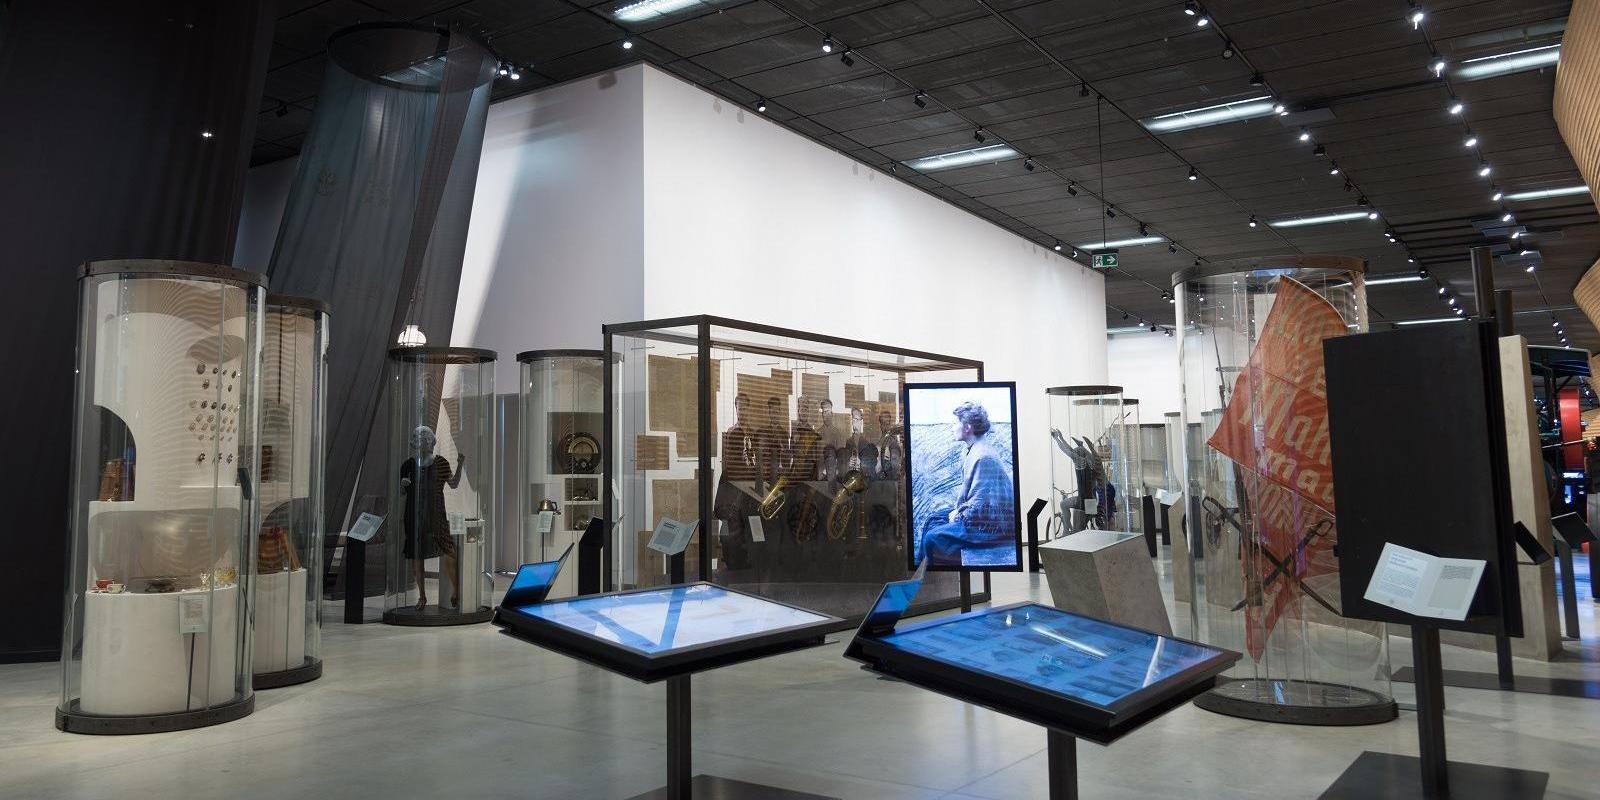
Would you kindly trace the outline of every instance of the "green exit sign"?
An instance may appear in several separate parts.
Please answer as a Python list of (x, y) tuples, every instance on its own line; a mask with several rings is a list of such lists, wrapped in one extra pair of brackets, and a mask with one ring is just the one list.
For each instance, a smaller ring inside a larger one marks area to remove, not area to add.
[(1110, 269), (1119, 267), (1118, 251), (1113, 250), (1111, 251), (1097, 252), (1092, 254), (1092, 267), (1102, 269)]

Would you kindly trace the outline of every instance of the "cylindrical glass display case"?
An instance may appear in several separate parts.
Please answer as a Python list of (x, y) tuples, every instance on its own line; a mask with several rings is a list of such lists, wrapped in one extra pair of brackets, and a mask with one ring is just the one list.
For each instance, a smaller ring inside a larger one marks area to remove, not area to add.
[(1390, 695), (1388, 654), (1382, 624), (1341, 617), (1335, 523), (1322, 360), (1322, 340), (1365, 329), (1364, 260), (1331, 256), (1258, 257), (1175, 273), (1187, 465), (1186, 488), (1191, 532), (1198, 541), (1190, 556), (1194, 577), (1178, 600), (1179, 615), (1187, 613), (1196, 638), (1245, 653), (1225, 683), (1196, 701), (1201, 707), (1235, 716), (1309, 724), (1364, 724), (1392, 719), (1397, 712)]
[(1121, 453), (1121, 458), (1124, 463), (1127, 477), (1121, 502), (1124, 507), (1127, 531), (1143, 532), (1143, 499), (1147, 492), (1144, 476), (1144, 452), (1139, 413), (1139, 399), (1123, 397), (1123, 417), (1114, 427), (1120, 436), (1113, 435), (1113, 441), (1122, 441), (1124, 449)]
[(125, 260), (87, 263), (81, 271), (73, 474), (73, 537), (63, 641), (63, 687), (56, 727), (69, 732), (119, 734), (178, 730), (223, 722), (249, 714), (254, 704), (250, 675), (249, 556), (256, 542), (260, 477), (257, 469), (264, 279), (255, 273), (207, 264), (153, 260)]
[[(554, 560), (577, 541), (592, 518), (601, 516), (601, 439), (603, 432), (604, 381), (604, 354), (597, 350), (542, 350), (519, 353), (520, 377), (517, 503), (520, 528), (520, 563)], [(576, 592), (576, 562), (563, 570), (551, 592), (552, 597), (570, 596)]]
[(391, 624), (430, 626), (481, 623), (491, 618), (493, 580), (486, 557), (492, 552), (495, 423), (494, 352), (480, 349), (420, 346), (391, 348), (390, 425), (390, 512), (385, 522), (386, 581), (384, 621)]
[(253, 684), (259, 690), (307, 682), (320, 676), (321, 590), (323, 550), (323, 486), (326, 358), (328, 343), (328, 307), (319, 300), (279, 295), (267, 295), (261, 373), (261, 430), (259, 451), (261, 524), (255, 556)]
[(1051, 439), (1052, 535), (1064, 535), (1087, 529), (1131, 531), (1131, 519), (1136, 513), (1132, 478), (1138, 467), (1136, 456), (1129, 452), (1137, 446), (1137, 418), (1129, 416), (1134, 407), (1124, 401), (1121, 387), (1102, 385), (1049, 387), (1047, 394)]

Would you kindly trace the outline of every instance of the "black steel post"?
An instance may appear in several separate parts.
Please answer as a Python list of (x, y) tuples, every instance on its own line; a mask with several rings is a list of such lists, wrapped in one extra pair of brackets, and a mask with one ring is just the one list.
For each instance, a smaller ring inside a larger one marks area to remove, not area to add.
[(964, 613), (972, 610), (971, 573), (964, 569), (959, 572), (959, 582), (961, 611)]
[(1495, 317), (1498, 323), (1498, 331), (1501, 336), (1513, 335), (1515, 326), (1513, 294), (1511, 290), (1500, 289), (1495, 291), (1494, 297)]
[(1047, 730), (1048, 796), (1050, 800), (1077, 800), (1078, 794), (1076, 748), (1076, 741), (1074, 737), (1053, 729)]
[(1418, 726), (1419, 732), (1420, 775), (1424, 796), (1430, 798), (1447, 797), (1449, 793), (1445, 734), (1443, 716), (1443, 680), (1439, 633), (1437, 628), (1413, 624), (1411, 632)]
[(691, 745), (692, 741), (690, 704), (691, 696), (690, 687), (691, 675), (685, 674), (667, 679), (667, 794), (669, 800), (689, 800), (692, 794), (692, 762)]
[(364, 620), (364, 592), (366, 542), (346, 537), (344, 557), (344, 624), (362, 624)]
[(1554, 543), (1560, 573), (1560, 583), (1562, 592), (1563, 610), (1566, 638), (1580, 639), (1579, 616), (1579, 609), (1574, 569), (1574, 561), (1573, 548), (1558, 536)]
[(1039, 572), (1043, 569), (1038, 550), (1040, 543), (1038, 521), (1040, 514), (1047, 506), (1046, 500), (1036, 498), (1027, 515), (1028, 543), (1028, 572)]
[[(702, 317), (697, 326), (697, 355), (698, 459), (697, 480), (699, 508), (699, 537), (697, 579), (707, 581), (713, 579), (711, 538), (714, 534), (713, 515), (715, 480), (712, 465), (712, 452), (717, 433), (713, 428), (713, 398), (710, 329), (710, 321)], [(674, 584), (684, 581), (681, 557), (673, 577)]]
[(1493, 319), (1495, 314), (1494, 299), (1493, 256), (1489, 246), (1473, 247), (1470, 252), (1476, 309), (1476, 315), (1481, 319)]

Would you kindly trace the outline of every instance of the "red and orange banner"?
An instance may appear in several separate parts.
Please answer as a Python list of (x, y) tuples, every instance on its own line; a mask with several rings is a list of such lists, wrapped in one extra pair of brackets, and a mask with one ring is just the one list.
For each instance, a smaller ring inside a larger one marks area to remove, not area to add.
[[(1222, 419), (1207, 444), (1234, 462), (1253, 540), (1241, 549), (1246, 586), (1247, 646), (1253, 658), (1260, 658), (1270, 635), (1282, 615), (1297, 612), (1307, 577), (1336, 573), (1333, 491), (1322, 341), (1348, 332), (1343, 318), (1326, 300), (1296, 280), (1280, 277), (1276, 295), (1250, 359), (1235, 381)], [(1313, 594), (1311, 598), (1337, 611), (1338, 601)]]

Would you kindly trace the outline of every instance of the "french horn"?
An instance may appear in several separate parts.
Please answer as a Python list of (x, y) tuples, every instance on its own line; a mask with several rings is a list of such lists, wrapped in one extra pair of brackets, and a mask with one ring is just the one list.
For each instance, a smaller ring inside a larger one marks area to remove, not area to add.
[(844, 476), (841, 487), (835, 496), (827, 518), (827, 529), (830, 540), (838, 540), (843, 538), (847, 531), (852, 509), (851, 495), (863, 492), (869, 486), (869, 481), (863, 473), (857, 470), (852, 470)]

